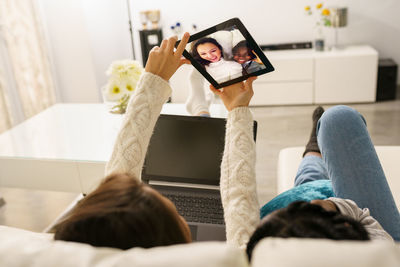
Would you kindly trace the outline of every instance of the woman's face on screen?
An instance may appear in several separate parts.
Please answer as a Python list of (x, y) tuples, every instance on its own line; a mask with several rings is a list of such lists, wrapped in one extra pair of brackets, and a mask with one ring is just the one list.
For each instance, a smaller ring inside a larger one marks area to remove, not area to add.
[(200, 56), (200, 57), (213, 63), (218, 62), (221, 58), (221, 51), (215, 44), (211, 43), (206, 43), (198, 45), (197, 50), (197, 51)]

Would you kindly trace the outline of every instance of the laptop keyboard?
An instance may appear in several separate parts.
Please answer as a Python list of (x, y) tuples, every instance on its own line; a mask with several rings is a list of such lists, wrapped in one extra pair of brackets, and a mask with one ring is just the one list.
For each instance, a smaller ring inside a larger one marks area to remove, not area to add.
[(168, 198), (175, 204), (180, 215), (182, 216), (189, 222), (207, 223), (224, 225), (224, 221), (222, 204), (220, 198), (216, 197), (208, 196), (197, 196), (178, 194), (165, 194), (164, 192), (164, 196)]

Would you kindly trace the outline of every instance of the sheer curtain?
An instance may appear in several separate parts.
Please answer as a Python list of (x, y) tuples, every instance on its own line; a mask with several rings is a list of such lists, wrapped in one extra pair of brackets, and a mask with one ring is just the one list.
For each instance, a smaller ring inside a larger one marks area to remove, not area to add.
[(47, 48), (44, 38), (43, 29), (38, 14), (37, 0), (0, 0), (0, 45), (3, 45), (3, 49), (4, 53), (0, 54), (0, 58), (3, 62), (0, 66), (0, 131), (1, 131), (24, 119), (31, 117), (55, 103), (55, 90), (50, 68)]
[(9, 101), (7, 101), (5, 91), (4, 92), (5, 84), (4, 80), (5, 82), (4, 74), (1, 70), (1, 67), (0, 70), (0, 133), (7, 129), (11, 127), (13, 123), (11, 122), (12, 117), (9, 112), (10, 107), (9, 106)]

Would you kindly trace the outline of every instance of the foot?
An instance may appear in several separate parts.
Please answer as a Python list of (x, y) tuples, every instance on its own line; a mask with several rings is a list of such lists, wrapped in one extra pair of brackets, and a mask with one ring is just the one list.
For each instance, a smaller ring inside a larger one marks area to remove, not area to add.
[(313, 125), (309, 140), (306, 146), (306, 148), (303, 154), (303, 158), (308, 152), (313, 152), (320, 153), (320, 151), (318, 145), (316, 132), (317, 124), (324, 111), (323, 107), (319, 106), (313, 111), (312, 117)]
[(313, 127), (317, 128), (316, 127), (317, 123), (320, 118), (324, 112), (324, 108), (322, 106), (318, 106), (314, 111), (312, 117), (313, 123)]

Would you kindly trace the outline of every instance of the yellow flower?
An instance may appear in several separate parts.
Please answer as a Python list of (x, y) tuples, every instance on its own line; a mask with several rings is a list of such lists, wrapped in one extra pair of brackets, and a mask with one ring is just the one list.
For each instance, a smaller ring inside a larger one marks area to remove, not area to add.
[(121, 90), (120, 89), (119, 87), (115, 85), (112, 89), (112, 93), (115, 94), (119, 94)]
[(320, 3), (316, 5), (317, 10), (318, 9), (321, 9), (323, 5), (324, 4)]
[(112, 62), (106, 73), (109, 76), (107, 85), (102, 88), (103, 98), (105, 102), (120, 102), (125, 104), (130, 95), (132, 95), (136, 87), (141, 75), (144, 70), (140, 63), (136, 61), (130, 60), (120, 60)]
[(117, 101), (121, 98), (123, 90), (124, 89), (118, 81), (116, 81), (112, 80), (107, 83), (107, 85), (102, 88), (103, 96), (104, 100), (107, 101)]
[(310, 6), (306, 6), (304, 7), (305, 11), (310, 11), (311, 7)]
[(330, 14), (330, 10), (326, 8), (322, 10), (322, 15), (325, 16), (329, 16)]
[(128, 84), (127, 83), (126, 88), (128, 91), (132, 91), (135, 89), (131, 86), (133, 85)]

